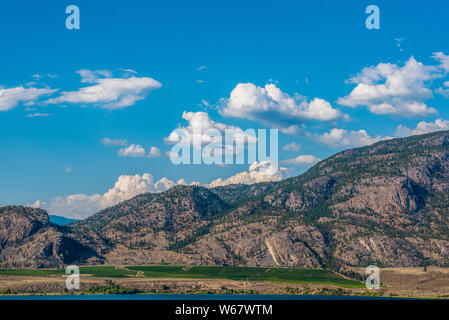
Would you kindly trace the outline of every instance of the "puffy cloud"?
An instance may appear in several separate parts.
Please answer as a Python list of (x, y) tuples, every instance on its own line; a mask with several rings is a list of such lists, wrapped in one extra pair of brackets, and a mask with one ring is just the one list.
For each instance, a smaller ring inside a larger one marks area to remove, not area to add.
[(195, 181), (189, 184), (185, 181), (186, 180), (182, 178), (180, 179), (175, 183), (178, 185), (191, 185), (200, 186), (200, 183)]
[(333, 128), (329, 133), (326, 132), (322, 134), (309, 134), (308, 133), (309, 137), (326, 145), (333, 148), (350, 147), (356, 147), (361, 146), (370, 145), (377, 142), (383, 140), (391, 138), (379, 136), (375, 137), (371, 137), (365, 130), (351, 131), (344, 129)]
[(175, 185), (174, 183), (170, 183), (168, 179), (164, 178), (154, 183), (154, 179), (152, 175), (148, 173), (145, 173), (141, 175), (121, 175), (116, 182), (113, 187), (104, 194), (102, 196), (101, 207), (107, 207), (113, 205), (142, 193), (149, 192), (162, 192)]
[[(126, 157), (143, 157), (147, 156), (148, 158), (152, 158), (161, 157), (162, 155), (160, 151), (156, 146), (152, 146), (147, 154), (145, 149), (140, 145), (136, 144), (132, 144), (124, 148), (118, 149), (118, 155)], [(102, 143), (108, 146), (114, 145), (115, 146), (124, 146), (127, 144), (127, 140), (121, 139), (117, 139), (103, 138)]]
[(222, 100), (223, 106), (219, 113), (225, 116), (248, 119), (261, 122), (263, 124), (272, 127), (279, 128), (285, 132), (290, 133), (294, 132), (294, 124), (299, 121), (310, 120), (330, 121), (345, 117), (339, 110), (332, 107), (330, 103), (322, 99), (316, 98), (310, 102), (304, 97), (297, 94), (293, 97), (283, 92), (273, 83), (266, 84), (265, 87), (260, 87), (250, 83), (239, 83), (231, 92), (229, 99)]
[(161, 179), (154, 184), (154, 191), (151, 192), (161, 192), (167, 190), (176, 185), (174, 182), (164, 177), (164, 178)]
[(428, 87), (431, 81), (442, 76), (442, 68), (446, 68), (444, 64), (440, 66), (428, 66), (416, 61), (413, 56), (401, 67), (395, 64), (385, 63), (381, 63), (376, 66), (366, 67), (357, 75), (349, 80), (349, 83), (357, 84), (349, 95), (338, 99), (338, 103), (345, 106), (352, 107), (363, 105), (367, 106), (372, 113), (379, 114), (383, 114), (398, 115), (407, 117), (422, 116), (438, 113), (435, 109), (426, 105), (425, 101), (433, 97), (432, 90)]
[(101, 140), (101, 141), (104, 145), (109, 146), (125, 146), (127, 144), (127, 140), (123, 139), (111, 139), (107, 137), (106, 137)]
[(284, 128), (279, 129), (285, 134), (293, 135), (297, 135), (297, 134), (301, 133), (301, 128), (297, 125), (292, 125), (285, 128)]
[(131, 144), (131, 145), (125, 148), (120, 149), (117, 153), (121, 156), (140, 157), (144, 157), (146, 153), (145, 149), (139, 145)]
[(153, 146), (154, 147), (151, 147), (149, 152), (147, 156), (147, 157), (152, 158), (161, 157), (161, 155), (162, 155), (160, 151), (157, 147)]
[(218, 148), (222, 148), (223, 154), (235, 154), (239, 151), (233, 146), (225, 146), (223, 139), (227, 134), (231, 135), (230, 137), (234, 142), (238, 139), (244, 140), (252, 144), (257, 142), (256, 132), (244, 132), (241, 128), (213, 121), (206, 112), (191, 112), (183, 111), (182, 118), (188, 121), (188, 125), (177, 129), (171, 132), (169, 136), (164, 139), (166, 143), (171, 144), (178, 143), (183, 140), (189, 144), (189, 146), (201, 146), (207, 144), (211, 144)]
[(294, 142), (291, 143), (284, 146), (283, 147), (282, 149), (286, 151), (293, 151), (298, 152), (300, 149), (300, 145)]
[(93, 85), (81, 88), (76, 91), (63, 92), (59, 97), (47, 100), (46, 104), (71, 103), (95, 104), (103, 108), (110, 109), (118, 109), (134, 105), (136, 101), (144, 99), (147, 92), (161, 87), (161, 83), (149, 77), (135, 77), (135, 76), (124, 78), (112, 78), (112, 73), (107, 70), (99, 70), (95, 71), (85, 70), (78, 70), (82, 83), (96, 83)]
[(210, 188), (221, 186), (224, 186), (232, 184), (252, 184), (262, 182), (275, 181), (279, 181), (283, 179), (283, 175), (282, 172), (285, 171), (285, 168), (274, 166), (268, 161), (264, 161), (258, 162), (256, 161), (251, 164), (248, 171), (241, 172), (229, 178), (224, 180), (220, 178), (213, 181), (206, 186)]
[(300, 155), (295, 158), (283, 160), (281, 163), (285, 164), (300, 165), (312, 165), (322, 160), (312, 155)]
[[(51, 214), (60, 215), (68, 218), (83, 219), (105, 208), (118, 204), (119, 202), (127, 200), (139, 194), (148, 192), (153, 193), (162, 192), (167, 190), (176, 185), (185, 185), (189, 184), (183, 179), (180, 179), (176, 182), (163, 178), (155, 182), (153, 176), (147, 172), (141, 175), (121, 175), (115, 183), (113, 187), (103, 194), (73, 194), (63, 197), (57, 197), (48, 202), (38, 200), (29, 206), (46, 209)], [(230, 184), (250, 184), (269, 181), (278, 181), (282, 179), (285, 168), (278, 168), (274, 166), (268, 161), (262, 162), (254, 162), (249, 168), (249, 172), (242, 172), (225, 180), (219, 179), (213, 181), (205, 187), (211, 187), (222, 186)], [(193, 182), (189, 185), (200, 185), (199, 182)]]
[(411, 129), (405, 126), (401, 125), (398, 126), (396, 130), (396, 135), (401, 136), (419, 135), (437, 131), (449, 130), (449, 120), (438, 119), (433, 122), (428, 122), (422, 121), (418, 123), (415, 129)]
[(0, 88), (0, 111), (6, 111), (15, 107), (20, 103), (27, 102), (29, 103), (38, 100), (42, 96), (51, 94), (57, 90), (51, 89), (47, 89), (45, 88), (41, 89), (30, 87), (32, 88), (25, 88), (21, 86), (13, 88)]
[[(306, 104), (303, 110), (303, 116), (307, 119), (312, 119), (325, 121), (334, 120), (338, 119), (342, 117), (342, 113), (337, 109), (332, 108), (330, 103), (322, 99), (318, 98), (314, 98), (310, 103)], [(304, 100), (302, 104), (304, 105)]]
[(139, 194), (149, 192), (155, 193), (165, 191), (177, 184), (164, 177), (155, 183), (152, 174), (146, 173), (142, 175), (121, 175), (115, 183), (113, 187), (103, 194), (94, 194), (90, 195), (82, 194), (74, 194), (64, 197), (57, 197), (48, 203), (37, 200), (32, 206), (46, 209), (50, 214), (54, 214), (70, 218), (81, 219), (91, 215), (96, 212), (105, 208), (117, 204), (122, 201), (127, 200)]
[[(193, 139), (201, 142), (201, 144), (209, 143), (213, 141), (213, 137), (210, 133), (214, 130), (224, 135), (225, 129), (240, 131), (241, 129), (235, 126), (228, 125), (221, 123), (213, 121), (210, 117), (206, 112), (191, 112), (183, 111), (182, 118), (188, 121), (188, 127), (180, 127), (181, 131), (185, 131), (186, 134)], [(168, 143), (174, 143), (178, 142), (180, 138), (178, 132), (180, 131), (179, 129), (174, 131), (164, 140)], [(251, 139), (256, 138), (253, 136), (247, 137)]]

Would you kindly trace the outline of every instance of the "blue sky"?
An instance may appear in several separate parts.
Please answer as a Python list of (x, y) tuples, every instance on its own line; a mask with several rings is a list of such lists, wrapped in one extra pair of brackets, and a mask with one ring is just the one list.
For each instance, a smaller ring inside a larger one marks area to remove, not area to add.
[[(279, 158), (287, 176), (302, 173), (315, 162), (346, 148), (368, 144), (385, 138), (449, 129), (448, 93), (449, 79), (448, 3), (441, 1), (300, 1), (70, 1), (48, 1), (32, 2), (19, 0), (0, 3), (0, 36), (2, 43), (0, 54), (0, 144), (2, 148), (0, 160), (0, 204), (37, 204), (56, 214), (80, 217), (141, 191), (157, 191), (145, 174), (151, 174), (155, 181), (165, 178), (175, 182), (182, 178), (188, 183), (195, 181), (205, 184), (219, 178), (225, 179), (249, 170), (249, 165), (173, 165), (165, 154), (171, 147), (165, 140), (175, 128), (189, 126), (182, 112), (189, 112), (208, 121), (243, 128), (279, 128)], [(99, 97), (95, 102), (84, 101), (79, 90), (88, 87), (112, 85), (111, 79), (124, 80), (110, 88), (112, 96), (119, 92), (117, 100)], [(370, 3), (380, 7), (380, 30), (365, 29), (365, 9)], [(71, 4), (80, 6), (81, 30), (67, 30), (65, 7)], [(144, 148), (145, 156), (122, 156), (118, 151), (132, 145)], [(241, 97), (256, 94), (256, 105), (246, 105)], [(277, 90), (282, 93), (282, 100), (270, 100), (270, 93)], [(148, 158), (150, 147), (156, 147), (161, 155)], [(117, 145), (105, 145), (103, 138), (123, 141)], [(235, 179), (249, 179), (246, 174)], [(264, 105), (270, 112), (260, 111)], [(284, 146), (293, 143), (289, 151)]]

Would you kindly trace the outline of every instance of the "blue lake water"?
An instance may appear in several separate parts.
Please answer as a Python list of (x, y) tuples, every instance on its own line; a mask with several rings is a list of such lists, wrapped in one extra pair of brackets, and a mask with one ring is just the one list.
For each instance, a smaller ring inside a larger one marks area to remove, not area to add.
[(168, 294), (164, 295), (154, 294), (132, 294), (130, 295), (27, 295), (5, 296), (0, 296), (0, 300), (200, 300), (249, 300), (258, 301), (263, 300), (267, 301), (268, 300), (401, 300), (401, 298), (381, 297), (351, 296), (297, 295), (187, 295), (182, 295)]

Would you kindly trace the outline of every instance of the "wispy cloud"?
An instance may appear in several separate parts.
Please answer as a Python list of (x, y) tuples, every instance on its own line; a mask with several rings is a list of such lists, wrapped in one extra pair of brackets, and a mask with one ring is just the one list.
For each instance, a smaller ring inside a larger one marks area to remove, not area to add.
[(294, 158), (288, 159), (281, 161), (282, 164), (301, 165), (312, 165), (322, 160), (312, 155), (300, 155)]
[(104, 145), (111, 146), (123, 146), (127, 145), (127, 140), (125, 139), (113, 139), (106, 137), (101, 140), (101, 141)]
[(78, 71), (81, 76), (82, 83), (95, 83), (94, 85), (81, 88), (76, 91), (68, 91), (62, 92), (61, 96), (47, 100), (46, 104), (70, 103), (89, 104), (93, 104), (106, 109), (118, 109), (134, 105), (138, 101), (144, 99), (147, 93), (162, 86), (158, 81), (148, 77), (111, 78), (112, 74), (109, 70), (98, 70), (92, 71), (83, 69)]
[(48, 117), (52, 115), (48, 113), (33, 113), (32, 114), (28, 114), (25, 116), (29, 118), (40, 117)]
[(284, 146), (283, 147), (282, 149), (286, 151), (293, 151), (298, 152), (300, 149), (300, 145), (294, 142), (293, 142), (291, 143), (290, 143)]
[(113, 75), (111, 70), (90, 70), (82, 69), (77, 71), (77, 72), (81, 77), (81, 82), (84, 83), (93, 83), (97, 82), (99, 78), (112, 78)]
[(0, 111), (6, 111), (15, 107), (20, 103), (34, 102), (43, 96), (49, 95), (57, 91), (56, 89), (40, 88), (42, 89), (32, 87), (28, 88), (22, 86), (11, 88), (0, 88)]

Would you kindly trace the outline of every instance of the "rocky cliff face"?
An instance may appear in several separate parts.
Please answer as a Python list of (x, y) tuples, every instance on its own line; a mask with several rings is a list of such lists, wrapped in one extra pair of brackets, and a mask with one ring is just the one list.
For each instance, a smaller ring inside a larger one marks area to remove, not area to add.
[(449, 206), (449, 196), (446, 191), (449, 181), (449, 134), (445, 132), (385, 141), (369, 147), (347, 150), (319, 163), (305, 174), (279, 183), (264, 199), (276, 208), (285, 208), (296, 213), (295, 219), (316, 226), (327, 239), (327, 251), (330, 258), (329, 263), (360, 266), (372, 263), (387, 266), (414, 266), (426, 263), (445, 265), (449, 264), (448, 220)]
[(14, 206), (0, 208), (0, 267), (25, 268), (35, 268), (48, 267), (73, 263), (95, 261), (96, 254), (94, 251), (65, 235), (63, 230), (49, 223), (49, 219), (47, 214), (44, 210)]
[[(24, 244), (43, 248), (45, 243), (52, 243), (49, 256), (57, 263), (68, 260), (56, 244), (65, 242), (60, 239), (73, 242), (95, 252), (86, 262), (102, 261), (113, 264), (138, 264), (168, 262), (179, 264), (201, 264), (271, 266), (324, 267), (365, 266), (372, 263), (381, 266), (417, 266), (425, 264), (449, 265), (449, 193), (449, 131), (385, 141), (367, 147), (346, 150), (319, 163), (302, 175), (279, 182), (263, 183), (249, 186), (237, 185), (209, 189), (189, 186), (178, 186), (160, 194), (142, 194), (98, 213), (87, 219), (61, 229), (50, 227), (43, 213), (29, 212), (29, 216), (0, 212), (0, 239), (2, 246), (1, 261), (12, 261), (12, 248), (17, 252)], [(36, 262), (42, 255), (41, 250), (23, 247), (21, 256)], [(46, 231), (52, 234), (48, 241), (41, 240)], [(67, 245), (73, 257), (80, 253)]]

